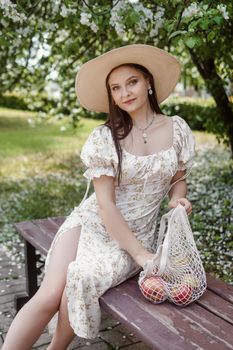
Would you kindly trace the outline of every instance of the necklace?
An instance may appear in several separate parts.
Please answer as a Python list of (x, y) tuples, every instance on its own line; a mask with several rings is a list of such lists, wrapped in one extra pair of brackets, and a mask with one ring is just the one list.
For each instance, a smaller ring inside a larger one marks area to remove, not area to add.
[(139, 127), (135, 124), (134, 124), (137, 129), (143, 132), (142, 133), (143, 140), (146, 145), (147, 141), (148, 134), (144, 131), (149, 128), (153, 122), (155, 118), (155, 114), (154, 112), (152, 120), (150, 121), (148, 125), (144, 128)]

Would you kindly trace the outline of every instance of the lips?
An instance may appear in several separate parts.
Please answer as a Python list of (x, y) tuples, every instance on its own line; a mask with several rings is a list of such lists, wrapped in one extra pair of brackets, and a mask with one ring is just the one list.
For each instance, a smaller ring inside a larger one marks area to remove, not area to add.
[(122, 103), (126, 104), (129, 104), (135, 101), (137, 99), (135, 98), (133, 99), (131, 99)]

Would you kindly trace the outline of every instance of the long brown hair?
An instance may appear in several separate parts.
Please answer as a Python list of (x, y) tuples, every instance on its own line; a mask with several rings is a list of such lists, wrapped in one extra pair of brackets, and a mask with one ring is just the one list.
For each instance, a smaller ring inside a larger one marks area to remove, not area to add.
[(158, 113), (163, 114), (158, 104), (154, 81), (152, 74), (148, 70), (148, 69), (141, 65), (132, 63), (128, 63), (126, 64), (122, 64), (118, 66), (113, 68), (109, 73), (106, 79), (106, 86), (108, 95), (109, 107), (109, 112), (108, 117), (104, 125), (110, 128), (118, 157), (118, 166), (117, 173), (118, 185), (120, 185), (121, 178), (122, 172), (122, 149), (119, 140), (123, 139), (128, 135), (131, 130), (133, 126), (132, 118), (128, 113), (117, 106), (113, 101), (109, 84), (109, 77), (113, 70), (120, 67), (124, 66), (128, 66), (134, 68), (142, 73), (146, 80), (148, 78), (152, 91), (153, 89), (153, 94), (148, 94), (149, 103), (152, 111)]

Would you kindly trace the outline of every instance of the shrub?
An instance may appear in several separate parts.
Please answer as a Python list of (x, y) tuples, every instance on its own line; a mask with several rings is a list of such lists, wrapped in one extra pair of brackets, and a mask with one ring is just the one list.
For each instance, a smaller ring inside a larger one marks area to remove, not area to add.
[[(184, 98), (177, 98), (171, 99), (163, 104), (162, 107), (163, 112), (168, 115), (178, 115), (187, 121), (190, 126), (192, 130), (207, 131), (216, 135), (217, 139), (222, 141), (227, 144), (228, 143), (228, 139), (223, 121), (219, 118), (217, 109), (213, 99), (190, 98), (186, 97)], [(232, 109), (233, 107), (233, 103), (231, 103)]]
[(22, 96), (14, 94), (7, 94), (1, 95), (0, 93), (0, 106), (3, 107), (14, 109), (27, 110), (28, 108), (28, 107)]

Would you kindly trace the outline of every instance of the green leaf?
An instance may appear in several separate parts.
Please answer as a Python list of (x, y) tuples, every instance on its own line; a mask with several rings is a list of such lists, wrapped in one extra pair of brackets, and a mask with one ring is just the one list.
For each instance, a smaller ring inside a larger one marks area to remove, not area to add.
[(186, 45), (190, 48), (192, 48), (196, 45), (196, 41), (194, 37), (187, 37), (189, 38), (185, 38), (184, 41)]
[(218, 24), (221, 24), (222, 20), (222, 17), (218, 16), (216, 16), (212, 19)]
[(178, 35), (184, 34), (188, 32), (185, 30), (181, 31), (183, 30), (178, 30), (180, 31), (176, 31), (172, 33), (169, 37), (169, 39), (170, 39)]
[(204, 20), (199, 22), (199, 26), (204, 30), (208, 29), (209, 25), (209, 21), (208, 20)]
[(174, 21), (168, 21), (164, 23), (164, 26), (168, 32), (172, 31), (172, 30), (174, 26)]
[(203, 43), (201, 37), (200, 37), (196, 35), (197, 36), (191, 36), (187, 38), (184, 39), (185, 44), (189, 47), (192, 48), (196, 46), (197, 47), (202, 45)]
[(5, 37), (0, 36), (0, 45), (5, 45), (5, 46), (9, 45), (9, 41), (4, 38)]
[(212, 32), (208, 33), (207, 37), (208, 41), (212, 41), (215, 37), (216, 36), (215, 32), (211, 31)]
[(69, 1), (67, 0), (63, 0), (65, 4), (65, 5), (68, 9), (69, 5)]
[(195, 29), (196, 29), (196, 28), (198, 24), (199, 23), (195, 20), (196, 21), (193, 21), (189, 24), (188, 29), (189, 31)]
[(127, 17), (127, 18), (133, 26), (135, 24), (140, 20), (140, 15), (137, 13), (133, 11), (134, 12), (130, 12), (128, 16)]

